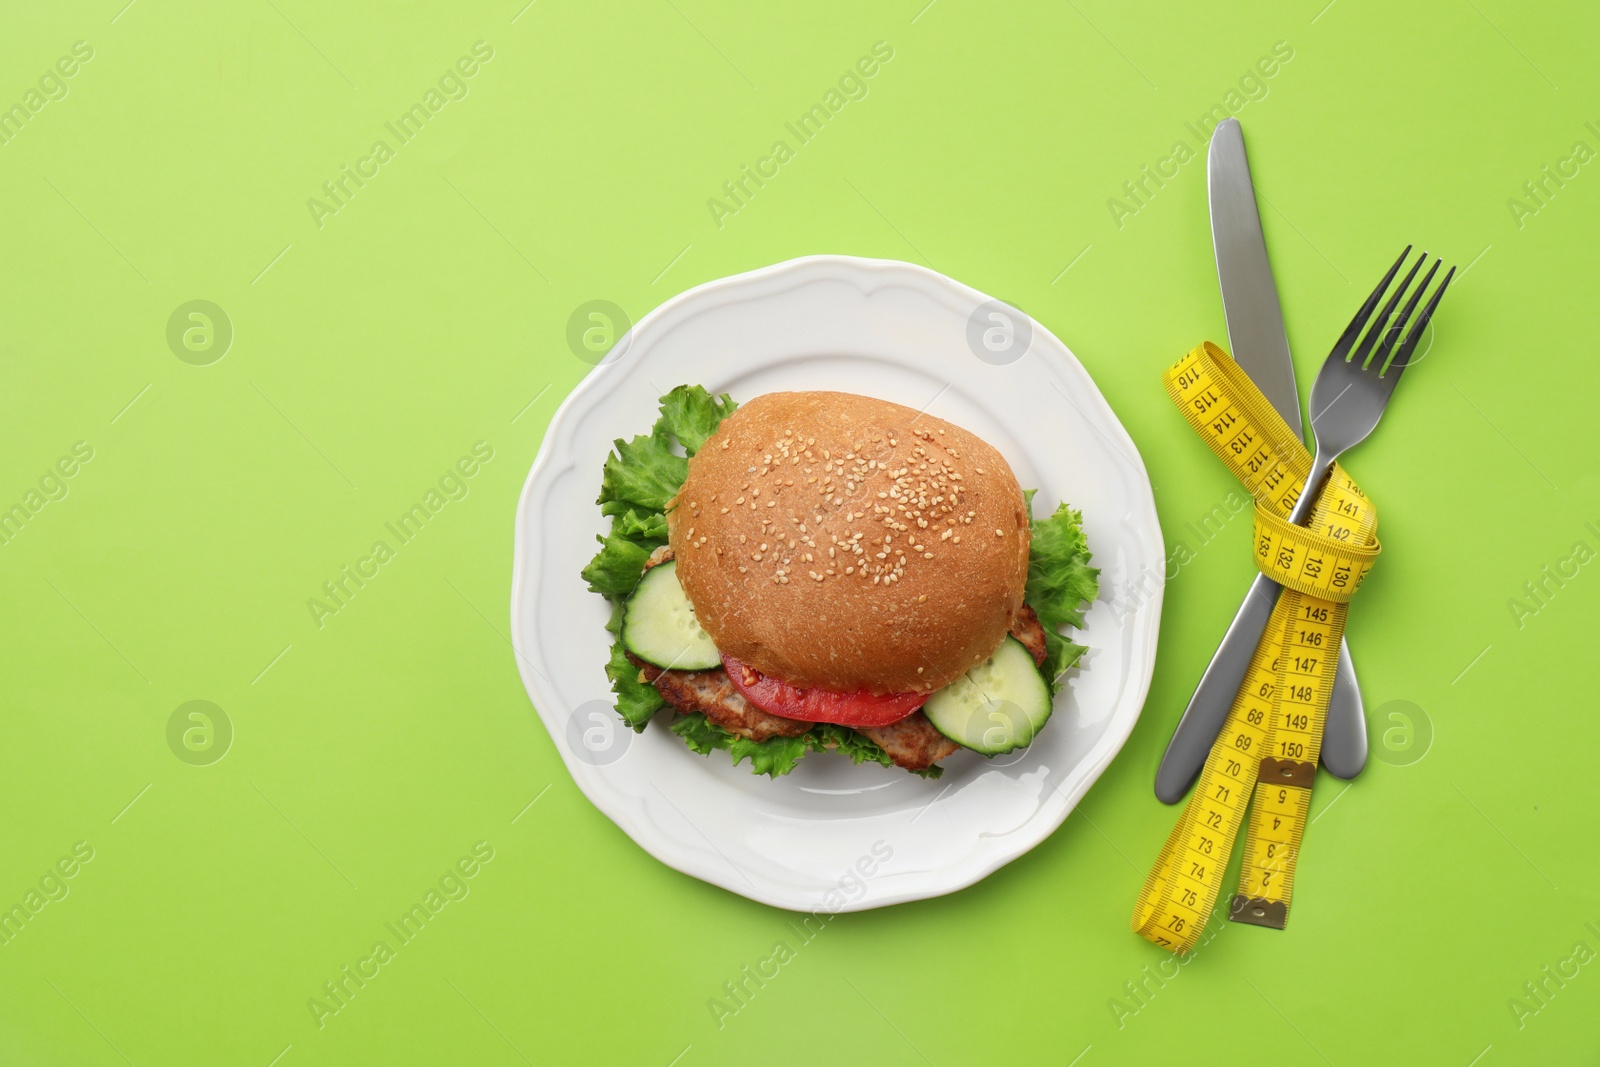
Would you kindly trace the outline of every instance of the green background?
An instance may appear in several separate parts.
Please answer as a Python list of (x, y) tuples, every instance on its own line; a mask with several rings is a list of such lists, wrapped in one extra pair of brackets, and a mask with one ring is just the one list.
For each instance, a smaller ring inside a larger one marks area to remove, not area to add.
[[(1600, 1054), (1600, 967), (1578, 943), (1600, 952), (1593, 667), (1600, 563), (1571, 561), (1559, 587), (1542, 571), (1600, 545), (1592, 326), (1600, 189), (1593, 162), (1534, 202), (1522, 186), (1600, 138), (1599, 17), (1591, 5), (1346, 0), (1137, 10), (1099, 0), (1011, 7), (950, 0), (748, 7), (699, 1), (321, 5), (295, 0), (103, 3), (8, 6), (0, 39), (0, 107), (25, 96), (80, 39), (94, 54), (0, 149), (5, 254), (0, 269), (0, 508), (22, 503), (78, 441), (93, 454), (1, 548), (0, 908), (19, 903), (78, 841), (94, 854), (0, 951), (0, 1060), (7, 1064), (724, 1063), (1220, 1062), (1225, 1054), (1296, 1063), (1593, 1063)], [(636, 318), (679, 290), (725, 275), (820, 251), (921, 261), (1028, 311), (1066, 341), (1094, 375), (1149, 465), (1168, 546), (1194, 550), (1167, 588), (1160, 657), (1145, 714), (1119, 758), (1055, 836), (982, 883), (950, 897), (837, 918), (719, 1029), (706, 1002), (793, 934), (789, 916), (682, 876), (649, 858), (578, 794), (522, 690), (506, 635), (514, 503), (553, 410), (589, 368), (566, 345), (567, 317), (586, 300), (611, 299)], [(1352, 786), (1321, 776), (1288, 932), (1228, 925), (1164, 986), (1147, 977), (1165, 957), (1126, 928), (1139, 883), (1176, 816), (1150, 793), (1158, 754), (1250, 576), (1245, 517), (1207, 535), (1198, 524), (1234, 487), (1163, 396), (1159, 371), (1202, 338), (1226, 341), (1211, 252), (1198, 121), (1245, 81), (1238, 107), (1302, 384), (1401, 244), (1415, 240), (1464, 268), (1387, 422), (1348, 464), (1382, 509), (1385, 554), (1353, 611), (1349, 632), (1380, 756)], [(307, 1004), (478, 841), (494, 849), (469, 888), (320, 1029)], [(718, 226), (706, 203), (881, 40), (894, 57), (749, 203)], [(494, 451), (454, 500), (319, 629), (306, 605), (479, 440)], [(195, 767), (168, 747), (168, 719), (190, 699), (218, 704), (235, 732), (225, 759)], [(168, 317), (196, 298), (221, 306), (235, 334), (223, 359), (196, 367), (168, 348)], [(494, 54), (409, 144), (384, 130), (480, 40)], [(306, 202), (382, 138), (395, 154), (319, 226)], [(1199, 155), (1129, 213), (1107, 203), (1181, 141)], [(1246, 77), (1279, 41), (1293, 54), (1267, 78)]]

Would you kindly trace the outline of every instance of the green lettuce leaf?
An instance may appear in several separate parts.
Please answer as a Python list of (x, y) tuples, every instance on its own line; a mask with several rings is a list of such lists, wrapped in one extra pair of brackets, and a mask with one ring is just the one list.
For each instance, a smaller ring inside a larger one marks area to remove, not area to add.
[(791, 772), (808, 750), (806, 735), (795, 737), (774, 737), (758, 743), (735, 735), (707, 719), (701, 712), (681, 714), (671, 725), (670, 730), (684, 739), (691, 749), (705, 756), (720, 748), (729, 752), (735, 765), (747, 758), (751, 760), (752, 773), (778, 777)]
[[(805, 736), (808, 744), (814, 751), (823, 751), (830, 747), (834, 750), (849, 757), (855, 765), (870, 760), (886, 767), (894, 766), (893, 760), (884, 749), (865, 735), (845, 726), (834, 724), (818, 723)], [(936, 764), (923, 770), (910, 772), (930, 780), (940, 778), (944, 769)]]
[[(883, 749), (864, 735), (841, 725), (819, 723), (806, 733), (795, 737), (774, 737), (760, 743), (739, 737), (710, 721), (700, 712), (682, 714), (670, 726), (671, 731), (684, 739), (691, 749), (705, 756), (718, 749), (727, 750), (736, 765), (746, 758), (750, 759), (752, 772), (776, 778), (791, 772), (802, 758), (810, 752), (839, 751), (857, 764), (870, 760), (886, 766), (893, 766), (892, 760)], [(919, 773), (926, 778), (939, 778), (943, 769), (936, 766)]]
[(665, 541), (635, 540), (614, 532), (601, 539), (603, 548), (581, 572), (590, 590), (617, 601), (624, 599), (631, 593), (642, 575), (645, 564), (653, 549)]
[(665, 513), (638, 509), (626, 506), (613, 514), (612, 534), (643, 542), (655, 542), (665, 544), (668, 534)]
[(723, 419), (738, 407), (727, 394), (712, 396), (700, 385), (676, 388), (660, 399), (660, 417), (653, 430), (657, 436), (669, 434), (675, 438), (689, 456), (693, 456), (716, 429)]
[(602, 489), (597, 501), (601, 504), (618, 503), (648, 512), (665, 512), (669, 502), (681, 487), (687, 473), (687, 459), (672, 453), (670, 436), (652, 433), (648, 436), (636, 436), (630, 441), (616, 439), (613, 453), (607, 457), (603, 470)]
[[(606, 458), (599, 501), (603, 514), (612, 518), (611, 531), (598, 539), (603, 547), (581, 572), (590, 589), (613, 600), (614, 608), (607, 630), (620, 634), (621, 604), (636, 588), (650, 554), (667, 541), (666, 507), (687, 476), (687, 459), (673, 453), (674, 440), (691, 456), (736, 405), (726, 396), (712, 397), (700, 386), (679, 386), (660, 398), (661, 414), (650, 435), (615, 441), (615, 451)], [(636, 730), (642, 731), (652, 715), (667, 703), (653, 686), (638, 680), (639, 673), (618, 641), (613, 644), (606, 669), (617, 697), (617, 713)]]
[(613, 644), (606, 671), (617, 697), (616, 708), (620, 716), (637, 731), (642, 732), (652, 715), (667, 703), (654, 686), (639, 680), (640, 669), (628, 660), (622, 645), (618, 642)]
[(790, 773), (809, 750), (804, 735), (796, 737), (774, 736), (764, 741), (758, 742), (735, 736), (728, 750), (735, 766), (747, 757), (751, 759), (751, 770), (753, 774), (764, 774), (774, 778)]
[(708, 755), (715, 750), (728, 748), (736, 737), (708, 720), (702, 713), (695, 712), (682, 715), (673, 721), (669, 729), (675, 734), (683, 738), (690, 748), (699, 754)]
[[(1038, 616), (1046, 634), (1046, 658), (1041, 670), (1051, 682), (1052, 692), (1059, 690), (1064, 672), (1075, 665), (1088, 649), (1063, 637), (1060, 632), (1062, 626), (1083, 627), (1085, 605), (1098, 595), (1098, 569), (1090, 566), (1091, 555), (1081, 525), (1081, 514), (1062, 503), (1049, 518), (1033, 520), (1026, 600)], [(1033, 494), (1031, 489), (1027, 494), (1030, 507)]]
[(664, 512), (687, 476), (687, 459), (673, 452), (674, 441), (691, 457), (736, 405), (726, 394), (714, 398), (701, 386), (679, 386), (660, 398), (660, 416), (649, 436), (636, 436), (630, 441), (617, 439), (614, 451), (605, 461), (601, 491), (598, 501), (607, 515), (617, 513), (604, 505), (620, 505), (648, 512)]
[(887, 752), (869, 738), (847, 727), (828, 723), (818, 723), (805, 736), (815, 751), (822, 751), (831, 746), (837, 751), (847, 756), (856, 764), (869, 760), (887, 767), (894, 765)]

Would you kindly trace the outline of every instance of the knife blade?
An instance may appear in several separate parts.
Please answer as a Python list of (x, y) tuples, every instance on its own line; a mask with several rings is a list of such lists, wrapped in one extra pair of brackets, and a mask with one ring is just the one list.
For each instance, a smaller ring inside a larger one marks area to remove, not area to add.
[(1213, 242), (1231, 354), (1299, 438), (1303, 436), (1300, 404), (1279, 298), (1267, 254), (1240, 123), (1231, 118), (1221, 123), (1213, 133), (1208, 156), (1208, 185)]
[[(1208, 152), (1208, 188), (1214, 249), (1232, 356), (1298, 436), (1303, 434), (1299, 398), (1276, 286), (1266, 252), (1257, 205), (1240, 123), (1228, 118), (1215, 129)], [(1157, 773), (1155, 788), (1158, 798), (1168, 804), (1180, 801), (1200, 772), (1244, 677), (1224, 671), (1214, 661), (1202, 678), (1173, 735)], [(1339, 778), (1353, 777), (1365, 765), (1367, 740), (1360, 695), (1347, 645), (1341, 646), (1322, 750), (1324, 765)], [(1270, 579), (1257, 575), (1256, 584), (1270, 586)]]

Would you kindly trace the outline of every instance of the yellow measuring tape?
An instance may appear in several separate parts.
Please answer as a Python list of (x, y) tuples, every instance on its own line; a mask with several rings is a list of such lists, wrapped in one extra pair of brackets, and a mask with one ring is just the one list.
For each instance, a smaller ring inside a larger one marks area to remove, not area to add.
[(1131, 925), (1140, 936), (1180, 954), (1194, 948), (1212, 911), (1247, 807), (1252, 811), (1239, 887), (1230, 908), (1230, 919), (1280, 929), (1285, 926), (1348, 604), (1378, 555), (1375, 507), (1337, 464), (1321, 493), (1308, 527), (1291, 526), (1286, 520), (1310, 474), (1312, 458), (1301, 441), (1239, 367), (1218, 347), (1206, 341), (1166, 371), (1163, 384), (1190, 424), (1255, 498), (1254, 557), (1258, 569), (1285, 587), (1226, 721), (1182, 814), (1141, 892)]

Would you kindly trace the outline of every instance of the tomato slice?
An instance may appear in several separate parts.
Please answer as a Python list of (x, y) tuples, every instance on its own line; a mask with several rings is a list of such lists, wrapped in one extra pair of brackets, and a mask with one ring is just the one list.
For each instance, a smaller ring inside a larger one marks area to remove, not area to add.
[(733, 684), (747, 700), (769, 713), (801, 721), (833, 723), (853, 727), (874, 727), (891, 725), (910, 715), (926, 702), (928, 693), (872, 694), (864, 691), (840, 692), (818, 688), (800, 689), (749, 668), (732, 657), (723, 655), (723, 664)]

